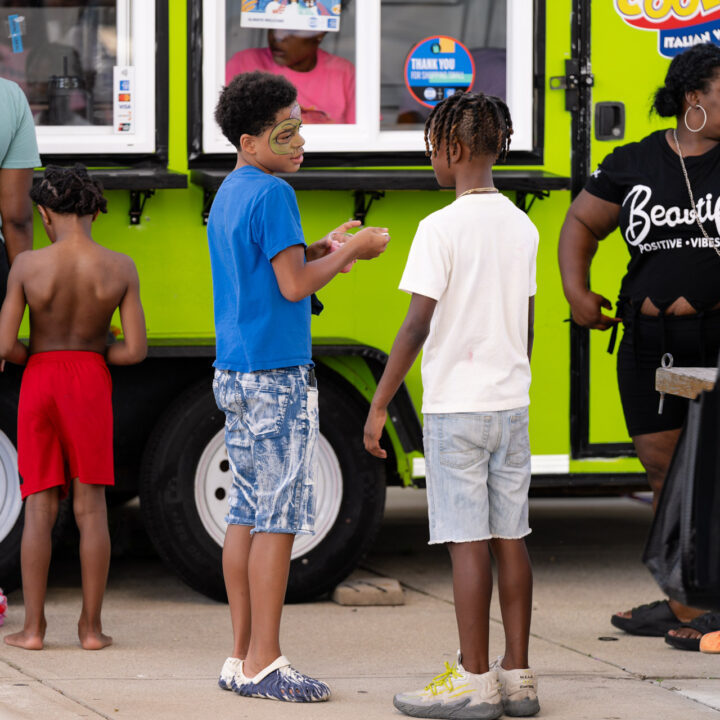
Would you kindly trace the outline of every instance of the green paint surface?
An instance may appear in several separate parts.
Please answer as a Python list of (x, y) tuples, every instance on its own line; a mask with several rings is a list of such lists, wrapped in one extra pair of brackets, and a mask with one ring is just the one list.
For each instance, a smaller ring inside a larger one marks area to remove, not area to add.
[[(96, 241), (132, 256), (138, 268), (150, 342), (186, 344), (187, 338), (201, 344), (213, 343), (213, 304), (206, 231), (202, 223), (203, 190), (191, 184), (186, 190), (160, 190), (147, 202), (140, 226), (130, 226), (128, 192), (108, 192), (109, 215), (100, 217), (93, 230)], [(313, 338), (318, 345), (334, 340), (377, 347), (387, 353), (407, 310), (410, 297), (397, 289), (417, 223), (425, 216), (453, 201), (451, 191), (392, 191), (373, 204), (366, 224), (388, 226), (393, 241), (378, 260), (356, 263), (350, 273), (340, 275), (319, 293), (326, 310), (313, 320)], [(557, 240), (571, 197), (566, 190), (534, 203), (529, 215), (540, 231), (530, 435), (534, 455), (569, 455), (569, 310), (562, 292), (557, 261)], [(669, 62), (657, 54), (657, 34), (629, 28), (615, 13), (613, 2), (592, 3), (594, 100), (624, 101), (628, 120), (625, 141), (639, 139), (655, 128), (669, 125), (648, 117), (650, 96), (663, 77)], [(570, 57), (570, 0), (550, 0), (547, 5), (543, 164), (529, 168), (570, 176), (571, 133), (570, 115), (565, 109), (565, 92), (549, 90), (549, 77), (565, 74), (565, 60)], [(187, 173), (187, 6), (183, 0), (169, 2), (170, 41), (169, 86), (157, 90), (169, 94), (169, 168)], [(627, 442), (615, 375), (615, 357), (605, 353), (608, 334), (593, 332), (591, 343), (591, 442)], [(307, 242), (316, 240), (353, 216), (353, 194), (345, 191), (307, 191), (297, 195)], [(604, 241), (593, 265), (592, 288), (614, 300), (629, 256), (618, 234)], [(330, 358), (321, 360), (341, 374), (364, 396), (370, 397), (374, 382), (362, 360)], [(641, 470), (635, 459), (571, 461), (571, 472), (624, 472)], [(403, 454), (393, 428), (389, 433), (398, 458), (398, 473), (409, 483), (412, 458)], [(419, 414), (422, 391), (418, 360), (406, 381)], [(599, 162), (618, 143), (594, 142), (593, 163)], [(36, 246), (47, 243), (39, 219), (36, 224)]]

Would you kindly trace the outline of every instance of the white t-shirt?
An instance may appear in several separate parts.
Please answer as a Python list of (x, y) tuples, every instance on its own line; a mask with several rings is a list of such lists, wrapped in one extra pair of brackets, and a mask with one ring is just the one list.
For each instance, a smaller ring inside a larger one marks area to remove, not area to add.
[(413, 241), (400, 286), (400, 290), (429, 297), (437, 301), (422, 359), (423, 413), (479, 412), (507, 410), (529, 405), (530, 369), (527, 353), (529, 297), (536, 294), (536, 258), (539, 238), (537, 230), (527, 215), (500, 193), (466, 195), (422, 220)]

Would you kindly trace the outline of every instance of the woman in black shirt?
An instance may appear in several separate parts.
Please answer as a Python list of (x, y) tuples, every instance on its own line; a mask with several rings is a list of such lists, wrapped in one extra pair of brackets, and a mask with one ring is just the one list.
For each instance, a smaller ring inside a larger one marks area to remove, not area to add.
[[(654, 387), (654, 375), (665, 351), (672, 354), (676, 366), (716, 365), (720, 348), (720, 48), (708, 43), (692, 48), (673, 58), (663, 86), (656, 92), (653, 108), (661, 117), (676, 117), (677, 127), (652, 133), (639, 142), (616, 148), (597, 168), (571, 206), (560, 234), (559, 258), (564, 290), (575, 322), (589, 328), (616, 331), (619, 322), (625, 326), (617, 360), (619, 388), (627, 427), (657, 502), (687, 410), (687, 400), (667, 395), (661, 415), (658, 411), (659, 396)], [(610, 301), (588, 288), (588, 272), (599, 242), (619, 226), (631, 257), (622, 284), (615, 318), (601, 312), (612, 307)], [(697, 616), (702, 612), (671, 601), (648, 604), (611, 617), (614, 625), (633, 634), (687, 636), (688, 630), (671, 630)]]

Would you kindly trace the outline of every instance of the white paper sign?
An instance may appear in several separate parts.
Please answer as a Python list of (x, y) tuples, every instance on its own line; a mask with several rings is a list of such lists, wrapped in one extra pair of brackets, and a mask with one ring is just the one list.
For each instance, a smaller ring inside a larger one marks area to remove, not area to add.
[(276, 28), (290, 30), (297, 30), (323, 32), (336, 32), (340, 30), (341, 0), (243, 0), (241, 12), (241, 26), (252, 28)]

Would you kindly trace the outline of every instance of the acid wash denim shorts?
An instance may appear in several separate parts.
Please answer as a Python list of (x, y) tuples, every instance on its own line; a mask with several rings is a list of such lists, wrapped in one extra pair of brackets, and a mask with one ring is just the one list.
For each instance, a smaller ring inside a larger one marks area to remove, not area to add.
[(424, 438), (430, 538), (430, 544), (480, 541), (493, 538), (518, 539), (531, 533), (528, 522), (528, 493), (531, 475), (527, 407), (504, 411), (467, 413), (429, 414), (424, 415)]
[(226, 523), (252, 527), (251, 532), (312, 534), (314, 525), (313, 482), (316, 470), (316, 449), (319, 430), (318, 395), (311, 366), (302, 366), (244, 373), (226, 370), (215, 370), (213, 389), (217, 405), (226, 415), (225, 440), (233, 480)]

